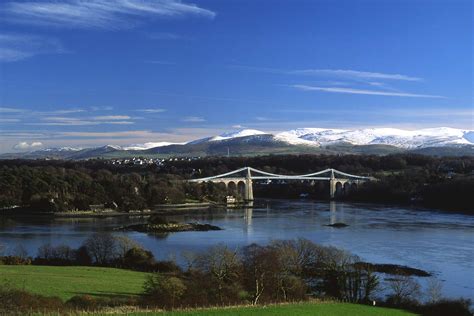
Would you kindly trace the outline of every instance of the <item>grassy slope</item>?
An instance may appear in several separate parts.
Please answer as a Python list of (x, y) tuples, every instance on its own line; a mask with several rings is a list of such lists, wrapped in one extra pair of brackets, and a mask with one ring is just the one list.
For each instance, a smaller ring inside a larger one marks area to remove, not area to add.
[[(127, 296), (140, 294), (147, 274), (126, 270), (110, 268), (88, 267), (65, 267), (43, 266), (12, 266), (0, 265), (0, 283), (10, 282), (18, 287), (36, 293), (49, 296), (57, 296), (65, 300), (75, 295), (86, 294), (97, 296)], [(360, 305), (340, 303), (301, 303), (297, 304), (280, 305), (264, 307), (251, 307), (186, 311), (158, 313), (129, 313), (128, 315), (194, 316), (213, 315), (271, 316), (302, 315), (332, 315), (354, 315), (378, 315), (383, 316), (414, 315), (404, 311)]]
[(297, 303), (299, 304), (278, 305), (263, 307), (250, 307), (236, 308), (216, 309), (172, 312), (158, 313), (132, 313), (127, 315), (140, 316), (150, 315), (163, 316), (202, 316), (206, 315), (215, 316), (284, 316), (290, 315), (299, 316), (345, 316), (349, 315), (354, 316), (392, 316), (415, 315), (405, 311), (399, 310), (376, 307), (344, 303)]
[(12, 266), (0, 265), (0, 283), (7, 281), (19, 288), (36, 293), (48, 296), (57, 296), (64, 300), (68, 299), (75, 295), (87, 294), (97, 296), (127, 296), (141, 294), (146, 276), (146, 273), (110, 268), (86, 267), (64, 267), (42, 266)]

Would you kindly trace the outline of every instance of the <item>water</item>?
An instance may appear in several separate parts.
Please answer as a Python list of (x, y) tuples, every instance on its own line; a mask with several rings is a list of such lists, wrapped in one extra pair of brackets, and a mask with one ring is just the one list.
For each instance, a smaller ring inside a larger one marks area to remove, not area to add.
[[(235, 209), (204, 214), (198, 213), (191, 215), (171, 216), (170, 219), (186, 222), (198, 221), (217, 225), (225, 230), (220, 231), (175, 233), (159, 236), (153, 236), (136, 232), (128, 232), (124, 233), (152, 251), (158, 259), (175, 259), (182, 262), (184, 252), (195, 252), (219, 243), (224, 243), (231, 247), (236, 247), (253, 243), (265, 244), (274, 239), (290, 239), (302, 237), (324, 245), (331, 245), (348, 250), (369, 262), (400, 264), (429, 271), (442, 281), (444, 295), (451, 297), (462, 297), (474, 299), (474, 216), (408, 208), (331, 202), (271, 200), (256, 202), (253, 209)], [(48, 242), (54, 245), (63, 244), (77, 247), (94, 231), (108, 231), (115, 227), (126, 224), (144, 222), (143, 218), (116, 217), (101, 219), (63, 219), (26, 221), (14, 219), (0, 221), (0, 244), (7, 245), (7, 251), (13, 251), (21, 244), (30, 255), (35, 255), (38, 247)], [(350, 226), (344, 228), (335, 228), (324, 225), (342, 221)]]

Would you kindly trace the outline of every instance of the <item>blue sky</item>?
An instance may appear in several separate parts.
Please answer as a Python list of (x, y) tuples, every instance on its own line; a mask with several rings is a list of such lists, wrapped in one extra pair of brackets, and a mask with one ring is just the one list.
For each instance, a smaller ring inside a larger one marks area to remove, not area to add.
[(387, 126), (411, 129), (440, 126), (473, 129), (473, 6), (471, 0), (377, 0), (369, 1), (307, 0), (209, 0), (197, 1), (157, 0), (25, 1), (14, 0), (0, 2), (0, 152), (58, 146), (86, 146), (141, 143), (149, 141), (185, 141), (234, 129), (247, 128), (275, 131), (301, 127), (361, 128)]

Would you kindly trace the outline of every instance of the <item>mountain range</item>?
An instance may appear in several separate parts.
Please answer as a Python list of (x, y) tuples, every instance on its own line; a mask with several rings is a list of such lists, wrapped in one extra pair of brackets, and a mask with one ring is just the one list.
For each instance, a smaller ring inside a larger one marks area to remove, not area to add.
[(94, 148), (50, 148), (24, 153), (13, 153), (0, 155), (2, 159), (22, 158), (37, 159), (44, 158), (65, 159), (118, 158), (138, 156), (151, 157), (230, 155), (234, 156), (243, 155), (276, 154), (341, 154), (345, 153), (368, 154), (385, 154), (407, 152), (434, 155), (474, 155), (474, 131), (444, 127), (414, 130), (406, 130), (391, 128), (373, 128), (352, 130), (340, 129), (312, 128), (302, 128), (276, 133), (271, 133), (250, 129), (244, 129), (182, 143), (158, 142), (152, 142), (127, 146), (108, 145)]

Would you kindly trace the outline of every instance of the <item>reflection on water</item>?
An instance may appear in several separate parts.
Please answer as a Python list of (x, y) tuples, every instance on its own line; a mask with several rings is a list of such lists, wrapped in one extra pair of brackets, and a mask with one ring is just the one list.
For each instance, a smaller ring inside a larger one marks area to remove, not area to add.
[[(168, 219), (186, 222), (205, 222), (222, 227), (223, 231), (197, 232), (187, 232), (157, 235), (151, 235), (135, 232), (122, 233), (136, 240), (154, 253), (157, 258), (164, 259), (176, 258), (181, 261), (183, 252), (198, 251), (219, 243), (225, 243), (231, 247), (235, 247), (253, 243), (266, 243), (275, 239), (307, 238), (317, 243), (344, 248), (360, 256), (363, 260), (380, 263), (402, 264), (430, 271), (443, 280), (445, 295), (462, 296), (474, 299), (474, 289), (472, 283), (474, 279), (474, 216), (387, 206), (352, 204), (336, 202), (321, 202), (273, 200), (269, 201), (257, 201), (253, 207), (173, 216)], [(31, 255), (36, 255), (36, 249), (44, 243), (59, 244), (67, 244), (76, 248), (94, 231), (109, 231), (120, 225), (145, 222), (145, 217), (126, 217), (98, 219), (94, 218), (26, 220), (16, 219), (0, 219), (0, 243), (6, 245), (10, 250), (19, 244), (23, 245)], [(349, 224), (346, 228), (336, 228), (324, 226), (339, 222)]]

